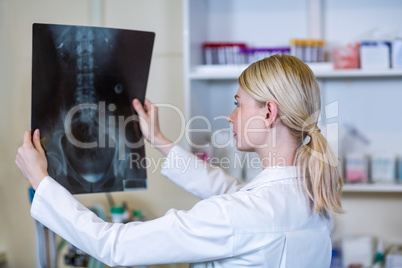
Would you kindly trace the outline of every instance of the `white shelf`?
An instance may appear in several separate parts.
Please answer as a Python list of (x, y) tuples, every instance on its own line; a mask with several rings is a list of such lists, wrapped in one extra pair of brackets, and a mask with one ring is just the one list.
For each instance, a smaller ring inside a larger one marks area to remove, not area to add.
[[(395, 77), (402, 77), (402, 69), (373, 69), (367, 70), (359, 69), (337, 70), (333, 69), (332, 63), (317, 63), (313, 64), (308, 64), (313, 71), (317, 78), (368, 78), (375, 77), (379, 78), (384, 77), (384, 78)], [(199, 65), (201, 66), (196, 66), (190, 74), (190, 79), (199, 80), (214, 80), (237, 79), (243, 70), (247, 68), (247, 65)]]
[(376, 192), (381, 193), (379, 192), (389, 193), (393, 192), (394, 193), (402, 193), (402, 184), (385, 184), (376, 183), (370, 184), (364, 183), (366, 184), (344, 184), (343, 188), (343, 192)]
[(378, 78), (385, 77), (383, 78), (398, 77), (402, 77), (402, 69), (376, 69), (366, 70), (360, 69), (338, 70), (333, 70), (335, 69), (327, 70), (320, 70), (316, 72), (315, 72), (313, 68), (312, 68), (317, 78), (375, 78), (373, 77)]
[(195, 68), (193, 72), (190, 73), (190, 78), (192, 79), (207, 80), (212, 79), (210, 80), (229, 79), (236, 79), (239, 77), (243, 70), (247, 69), (247, 65), (200, 65)]

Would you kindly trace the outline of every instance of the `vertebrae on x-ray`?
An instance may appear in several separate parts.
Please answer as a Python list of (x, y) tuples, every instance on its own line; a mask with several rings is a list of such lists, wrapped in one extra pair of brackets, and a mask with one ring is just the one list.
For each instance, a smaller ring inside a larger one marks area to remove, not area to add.
[[(83, 27), (77, 29), (75, 39), (76, 43), (77, 67), (77, 87), (75, 93), (75, 97), (78, 104), (91, 103), (96, 103), (94, 80), (94, 74), (93, 70), (94, 66), (94, 34), (92, 29)], [(80, 121), (92, 125), (89, 123), (93, 122), (96, 117), (96, 111), (93, 109), (85, 109), (85, 111), (81, 111), (80, 116)]]

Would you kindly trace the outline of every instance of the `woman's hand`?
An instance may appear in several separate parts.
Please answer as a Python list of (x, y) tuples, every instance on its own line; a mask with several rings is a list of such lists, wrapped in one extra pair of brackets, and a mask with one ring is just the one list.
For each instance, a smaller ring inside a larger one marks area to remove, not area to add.
[(134, 108), (139, 116), (141, 130), (146, 139), (156, 148), (162, 153), (166, 156), (174, 144), (168, 139), (164, 136), (160, 130), (159, 123), (158, 112), (158, 108), (152, 103), (147, 99), (145, 101), (144, 108), (138, 99), (134, 99), (132, 103)]
[(35, 191), (42, 180), (48, 175), (47, 170), (48, 163), (46, 158), (45, 153), (40, 143), (40, 134), (38, 128), (34, 133), (32, 143), (31, 136), (31, 131), (25, 131), (23, 144), (19, 147), (16, 158), (15, 162), (25, 177), (29, 182), (32, 186)]

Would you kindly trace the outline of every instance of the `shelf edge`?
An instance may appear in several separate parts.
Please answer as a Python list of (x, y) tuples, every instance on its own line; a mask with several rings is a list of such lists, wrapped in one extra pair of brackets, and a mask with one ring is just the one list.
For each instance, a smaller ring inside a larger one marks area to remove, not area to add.
[[(317, 79), (334, 78), (371, 78), (375, 77), (378, 78), (385, 77), (383, 78), (392, 77), (402, 77), (402, 69), (373, 69), (369, 70), (359, 69), (337, 70), (332, 68), (332, 63), (322, 63), (318, 64), (309, 64)], [(194, 70), (189, 73), (189, 78), (195, 80), (214, 80), (237, 79), (243, 70), (247, 68), (247, 65), (231, 66), (211, 66), (202, 65), (194, 67)]]
[(379, 192), (377, 193), (383, 192), (402, 193), (402, 184), (344, 184), (343, 191), (344, 192)]

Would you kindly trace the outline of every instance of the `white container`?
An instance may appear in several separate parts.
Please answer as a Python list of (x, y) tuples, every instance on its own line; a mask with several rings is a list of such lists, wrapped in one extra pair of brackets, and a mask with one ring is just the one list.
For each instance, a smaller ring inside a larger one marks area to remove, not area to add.
[(342, 240), (342, 249), (343, 263), (343, 267), (348, 267), (353, 264), (359, 264), (364, 266), (362, 267), (370, 267), (373, 263), (373, 259), (375, 255), (375, 241), (373, 237), (369, 236), (354, 236), (350, 237), (347, 237)]
[(402, 68), (402, 38), (397, 38), (393, 41), (392, 48), (392, 67), (396, 69), (398, 68)]
[(396, 174), (396, 157), (393, 155), (380, 154), (378, 155), (374, 155), (372, 156), (371, 165), (371, 173), (372, 181), (375, 182), (386, 182), (391, 183), (395, 182)]
[(386, 264), (385, 268), (393, 268), (402, 267), (402, 245), (393, 245), (389, 251), (386, 257)]
[(361, 41), (360, 53), (361, 69), (385, 69), (390, 68), (390, 54), (391, 46), (390, 42), (384, 41)]

